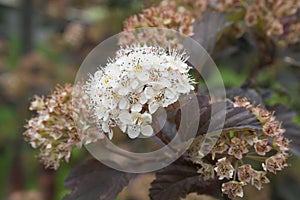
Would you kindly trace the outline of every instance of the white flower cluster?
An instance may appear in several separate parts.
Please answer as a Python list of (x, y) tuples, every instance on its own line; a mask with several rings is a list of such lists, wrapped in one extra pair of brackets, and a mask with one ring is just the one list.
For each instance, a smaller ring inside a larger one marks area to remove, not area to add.
[(131, 138), (137, 138), (141, 132), (144, 136), (149, 136), (153, 135), (152, 122), (152, 115), (160, 107), (166, 107), (176, 102), (181, 94), (186, 94), (194, 89), (192, 80), (188, 72), (190, 68), (185, 62), (187, 58), (184, 54), (180, 54), (174, 50), (167, 50), (160, 47), (134, 45), (118, 50), (116, 58), (107, 63), (105, 67), (99, 69), (90, 77), (85, 86), (85, 90), (89, 96), (91, 105), (99, 124), (101, 130), (108, 134), (110, 140), (113, 135), (112, 129), (117, 126)]

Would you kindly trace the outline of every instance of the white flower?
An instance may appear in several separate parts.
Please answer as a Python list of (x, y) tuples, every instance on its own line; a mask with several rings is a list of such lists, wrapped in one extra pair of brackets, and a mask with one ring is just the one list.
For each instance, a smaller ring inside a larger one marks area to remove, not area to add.
[(124, 48), (117, 51), (117, 55), (115, 59), (110, 61), (105, 67), (96, 71), (85, 85), (85, 90), (90, 98), (90, 107), (94, 110), (94, 114), (98, 121), (99, 127), (112, 138), (113, 134), (113, 128), (117, 126), (131, 138), (136, 138), (141, 134), (145, 136), (152, 136), (153, 134), (151, 114), (155, 113), (159, 107), (166, 107), (177, 101), (181, 94), (187, 94), (195, 88), (192, 85), (192, 81), (188, 73), (190, 68), (185, 62), (187, 59), (184, 54), (180, 54), (173, 50), (168, 50), (158, 47), (137, 45)]
[(153, 130), (150, 124), (151, 124), (152, 120), (152, 116), (148, 113), (144, 113), (142, 114), (137, 112), (133, 113), (129, 113), (125, 111), (122, 111), (119, 116), (120, 122), (124, 124), (126, 130), (126, 125), (127, 127), (127, 131), (128, 135), (130, 138), (134, 138), (138, 137), (140, 133), (145, 136), (152, 136), (153, 132)]

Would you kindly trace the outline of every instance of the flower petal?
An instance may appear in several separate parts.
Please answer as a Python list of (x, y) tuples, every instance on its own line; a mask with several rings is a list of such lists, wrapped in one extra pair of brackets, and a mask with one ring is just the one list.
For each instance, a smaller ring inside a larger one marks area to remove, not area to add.
[(146, 124), (152, 123), (152, 115), (148, 113), (145, 112), (145, 114), (144, 112), (141, 116), (143, 120), (143, 123)]
[(126, 124), (120, 124), (119, 127), (122, 132), (126, 132), (127, 126)]
[(151, 99), (154, 95), (154, 91), (152, 87), (146, 87), (144, 91), (146, 98)]
[(109, 133), (108, 131), (108, 136), (110, 140), (113, 138), (113, 131), (110, 129)]
[(106, 133), (108, 133), (110, 130), (108, 123), (104, 122), (101, 124), (101, 126), (102, 130)]
[(106, 110), (103, 116), (103, 121), (107, 121), (109, 118), (109, 112), (107, 111)]
[(119, 116), (120, 121), (125, 124), (132, 124), (132, 120), (130, 114), (126, 111), (124, 111), (120, 113)]
[(139, 84), (138, 80), (134, 79), (131, 83), (131, 88), (135, 90), (137, 87), (138, 89)]
[(177, 87), (178, 92), (181, 93), (186, 93), (190, 91), (189, 88), (190, 90), (190, 86), (189, 85), (179, 84)]
[(142, 126), (141, 128), (141, 132), (144, 136), (148, 136), (148, 137), (153, 135), (153, 127), (152, 129), (151, 125), (145, 125), (147, 126)]
[(118, 91), (118, 94), (122, 96), (123, 96), (127, 95), (130, 91), (128, 88), (124, 87), (122, 89), (121, 87)]
[(171, 99), (175, 98), (175, 94), (170, 90), (168, 88), (165, 92), (165, 96), (170, 99)]
[(171, 85), (171, 84), (169, 80), (165, 78), (161, 78), (160, 80), (160, 84), (165, 87), (170, 87)]
[(140, 72), (137, 76), (137, 77), (139, 80), (144, 82), (149, 80), (149, 73), (146, 71), (142, 71), (144, 72)]
[(157, 102), (153, 101), (148, 105), (148, 107), (150, 114), (152, 114), (156, 112), (159, 107), (159, 104)]
[(143, 92), (140, 97), (139, 101), (141, 104), (145, 104), (148, 100), (145, 94)]
[(131, 139), (137, 138), (138, 137), (140, 132), (138, 127), (136, 126), (129, 126), (127, 131), (128, 135)]
[(127, 98), (122, 98), (119, 103), (119, 108), (122, 109), (128, 109), (129, 107), (129, 102)]
[(133, 105), (132, 104), (131, 111), (134, 112), (140, 112), (142, 109), (142, 105), (138, 103), (137, 103)]

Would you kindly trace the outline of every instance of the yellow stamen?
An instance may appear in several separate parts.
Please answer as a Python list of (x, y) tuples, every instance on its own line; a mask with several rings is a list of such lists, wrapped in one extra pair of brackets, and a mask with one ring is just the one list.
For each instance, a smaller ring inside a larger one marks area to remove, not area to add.
[(137, 73), (142, 71), (143, 67), (139, 65), (137, 65), (134, 67), (134, 71), (137, 72)]

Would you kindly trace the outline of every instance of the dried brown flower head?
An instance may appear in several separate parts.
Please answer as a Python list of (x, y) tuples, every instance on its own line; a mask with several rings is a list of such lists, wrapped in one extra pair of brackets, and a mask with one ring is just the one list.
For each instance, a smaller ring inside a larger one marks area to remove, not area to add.
[(164, 0), (156, 7), (151, 7), (144, 10), (141, 14), (132, 16), (124, 22), (124, 31), (131, 31), (136, 28), (154, 27), (174, 29), (185, 35), (192, 36), (193, 34), (193, 26), (194, 18), (189, 10), (185, 7), (180, 5), (174, 0)]
[(238, 168), (238, 176), (239, 180), (246, 183), (250, 183), (251, 182), (251, 178), (254, 174), (255, 176), (255, 170), (253, 170), (250, 164), (246, 164), (241, 166)]
[(223, 158), (218, 160), (216, 164), (216, 167), (214, 168), (217, 173), (217, 176), (218, 174), (220, 180), (224, 179), (225, 178), (229, 179), (233, 177), (234, 168), (233, 167), (231, 164), (231, 162), (225, 157)]
[(287, 157), (288, 156), (284, 154), (286, 153), (279, 153), (266, 159), (265, 164), (263, 162), (263, 166), (265, 169), (265, 171), (268, 171), (273, 173), (276, 174), (276, 171), (281, 171), (283, 168), (288, 166), (286, 162)]
[(242, 140), (238, 139), (240, 138), (235, 137), (231, 139), (231, 145), (228, 151), (228, 154), (231, 155), (240, 160), (241, 158), (242, 160), (243, 154), (250, 152), (249, 151), (249, 149), (248, 151), (246, 141)]
[(263, 171), (255, 171), (255, 173), (252, 177), (251, 182), (251, 184), (257, 188), (259, 190), (261, 190), (263, 188), (263, 184), (271, 183), (270, 182), (270, 181), (266, 176), (267, 173)]
[(243, 188), (241, 188), (245, 185), (241, 182), (235, 181), (230, 181), (222, 184), (222, 189), (221, 189), (223, 193), (228, 195), (229, 198), (239, 197), (243, 197)]
[(214, 179), (213, 178), (215, 177), (214, 166), (210, 164), (202, 162), (198, 163), (202, 166), (197, 172), (202, 176), (204, 180)]
[(245, 21), (246, 25), (250, 27), (256, 25), (258, 21), (258, 17), (254, 7), (251, 7), (247, 9), (245, 16)]
[(242, 18), (236, 17), (231, 23), (232, 28), (228, 29), (230, 34), (235, 34), (236, 37), (240, 37), (244, 33), (248, 31), (259, 35), (259, 36), (268, 40), (270, 39), (280, 47), (283, 46), (296, 43), (300, 41), (299, 18), (296, 13), (299, 12), (300, 6), (299, 0), (277, 1), (279, 0), (252, 0), (248, 1), (232, 0), (163, 0), (159, 5), (145, 9), (141, 14), (130, 17), (124, 24), (124, 31), (131, 31), (136, 28), (154, 27), (174, 29), (185, 35), (192, 36), (194, 35), (194, 26), (202, 20), (202, 16), (206, 11), (213, 12), (220, 12), (225, 13), (229, 16), (242, 16)]
[[(43, 97), (35, 96), (34, 100), (31, 103), (29, 110), (36, 111), (37, 115), (29, 120), (25, 128), (27, 129), (23, 134), (27, 142), (34, 148), (39, 148), (40, 152), (38, 156), (42, 163), (47, 167), (55, 169), (59, 168), (61, 160), (69, 161), (72, 150), (75, 146), (79, 148), (84, 144), (99, 139), (97, 138), (92, 138), (78, 131), (74, 119), (74, 108), (71, 100), (73, 88), (69, 83), (63, 86), (57, 86), (49, 97)], [(82, 102), (76, 102), (84, 107), (85, 98), (78, 98)]]
[[(262, 126), (262, 130), (239, 130), (221, 133), (219, 138), (211, 152), (205, 157), (199, 152), (201, 144), (200, 141), (193, 143), (191, 148), (193, 153), (189, 153), (193, 161), (202, 167), (197, 172), (206, 179), (216, 177), (221, 180), (227, 180), (222, 185), (222, 192), (228, 195), (229, 198), (239, 197), (243, 197), (243, 186), (250, 184), (257, 188), (259, 190), (266, 184), (270, 182), (266, 175), (270, 172), (275, 174), (288, 166), (286, 161), (289, 155), (288, 153), (290, 141), (284, 137), (285, 130), (280, 128), (281, 124), (278, 120), (277, 122), (273, 112), (252, 105), (247, 99), (235, 98), (234, 107), (243, 107), (249, 110), (255, 115)], [(254, 169), (255, 166), (262, 166), (258, 169)], [(211, 172), (212, 167), (216, 173)]]
[(269, 143), (268, 139), (261, 139), (263, 140), (258, 140), (255, 144), (254, 146), (255, 150), (258, 155), (265, 156), (267, 152), (268, 152), (273, 148), (267, 144)]

